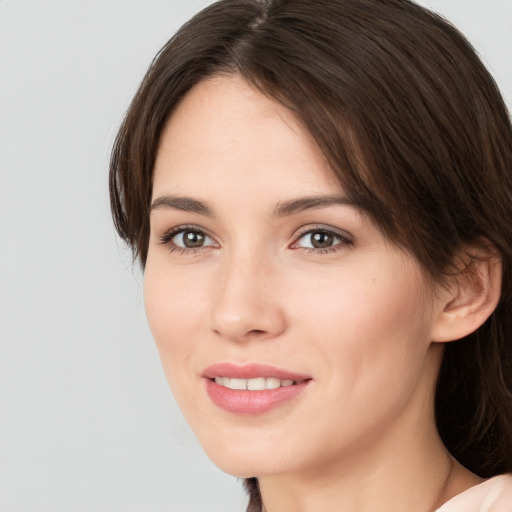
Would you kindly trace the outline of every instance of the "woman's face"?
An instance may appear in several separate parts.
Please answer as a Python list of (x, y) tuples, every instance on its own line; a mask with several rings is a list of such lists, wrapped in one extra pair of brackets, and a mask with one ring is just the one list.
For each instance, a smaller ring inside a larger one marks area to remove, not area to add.
[(316, 146), (291, 112), (250, 87), (241, 77), (215, 77), (196, 86), (183, 100), (163, 131), (155, 165), (150, 243), (145, 273), (145, 300), (148, 319), (170, 385), (180, 407), (208, 455), (222, 470), (240, 476), (261, 476), (267, 474), (314, 470), (329, 461), (346, 460), (385, 441), (432, 426), (431, 397), (439, 362), (430, 342), (439, 304), (414, 258), (389, 243), (369, 219), (349, 202)]

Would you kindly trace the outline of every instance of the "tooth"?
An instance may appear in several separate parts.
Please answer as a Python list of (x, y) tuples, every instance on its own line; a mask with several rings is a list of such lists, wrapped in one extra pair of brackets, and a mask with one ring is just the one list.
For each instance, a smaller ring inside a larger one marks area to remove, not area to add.
[(294, 381), (290, 379), (285, 379), (281, 380), (275, 377), (266, 378), (262, 377), (249, 379), (244, 379), (216, 376), (214, 379), (215, 383), (234, 390), (245, 390), (245, 389), (257, 391), (257, 390), (274, 389), (281, 387), (293, 386)]
[(276, 378), (266, 378), (266, 389), (275, 389), (280, 387), (281, 386), (281, 382), (280, 379)]
[(243, 379), (231, 378), (230, 381), (229, 387), (234, 390), (243, 390), (247, 389), (247, 379)]
[(266, 384), (264, 376), (260, 378), (256, 378), (248, 379), (247, 382), (247, 389), (250, 390), (263, 390), (266, 388)]

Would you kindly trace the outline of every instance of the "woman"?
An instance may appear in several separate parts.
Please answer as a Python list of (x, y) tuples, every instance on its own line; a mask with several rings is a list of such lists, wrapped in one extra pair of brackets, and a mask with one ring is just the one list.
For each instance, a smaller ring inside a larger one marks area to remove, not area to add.
[(506, 108), (494, 82), (462, 35), (439, 17), (407, 0), (222, 0), (199, 13), (162, 49), (150, 68), (126, 116), (113, 150), (110, 183), (115, 226), (144, 266), (146, 312), (172, 391), (207, 454), (223, 471), (245, 478), (250, 497), (248, 510), (469, 511), (512, 510), (512, 467), (511, 226), (512, 129)]

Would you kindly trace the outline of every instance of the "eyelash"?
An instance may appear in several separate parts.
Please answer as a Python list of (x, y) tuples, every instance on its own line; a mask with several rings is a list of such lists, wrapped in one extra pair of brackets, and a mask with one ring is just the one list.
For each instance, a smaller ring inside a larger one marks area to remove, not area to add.
[(211, 237), (202, 229), (195, 226), (184, 225), (173, 228), (160, 236), (160, 243), (163, 245), (167, 245), (171, 253), (179, 251), (181, 255), (191, 255), (198, 254), (210, 246), (210, 245), (194, 248), (180, 247), (173, 243), (173, 239), (178, 235), (182, 233), (190, 232), (199, 234), (211, 239)]
[[(335, 230), (321, 226), (309, 228), (299, 234), (295, 241), (290, 247), (294, 249), (306, 249), (309, 254), (318, 254), (322, 255), (337, 252), (348, 246), (353, 245), (353, 241), (347, 235)], [(298, 246), (298, 242), (307, 235), (317, 234), (318, 233), (324, 235), (331, 236), (339, 240), (335, 245), (325, 248), (313, 248), (315, 247), (307, 248)]]
[[(309, 228), (298, 235), (290, 247), (295, 250), (302, 249), (306, 249), (308, 254), (321, 255), (336, 252), (347, 246), (353, 245), (353, 241), (346, 235), (334, 230), (319, 226), (314, 228)], [(179, 251), (181, 255), (198, 255), (208, 248), (214, 246), (214, 244), (206, 245), (193, 248), (182, 247), (174, 244), (173, 240), (177, 235), (188, 232), (195, 233), (213, 240), (203, 229), (193, 226), (182, 225), (172, 229), (160, 236), (160, 244), (168, 246), (171, 253)], [(331, 236), (335, 239), (339, 240), (335, 245), (325, 248), (301, 247), (297, 244), (301, 239), (308, 235), (316, 234), (318, 233), (324, 235)]]

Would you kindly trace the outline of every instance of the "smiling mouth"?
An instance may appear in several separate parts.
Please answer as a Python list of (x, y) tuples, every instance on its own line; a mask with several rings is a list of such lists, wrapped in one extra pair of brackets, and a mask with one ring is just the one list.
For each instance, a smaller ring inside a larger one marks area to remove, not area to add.
[(232, 390), (243, 390), (256, 391), (271, 390), (283, 387), (287, 387), (295, 385), (302, 381), (295, 381), (291, 379), (280, 379), (276, 377), (260, 377), (247, 379), (241, 378), (235, 378), (216, 376), (213, 380), (216, 384)]
[(249, 379), (217, 376), (205, 379), (207, 394), (214, 403), (226, 412), (244, 415), (258, 415), (269, 411), (280, 405), (291, 401), (301, 395), (312, 379), (297, 380), (287, 379), (280, 379), (276, 377), (257, 377)]
[(255, 363), (238, 365), (226, 362), (221, 362), (208, 367), (202, 372), (207, 394), (214, 404), (226, 412), (242, 415), (257, 415), (265, 413), (285, 403), (295, 401), (309, 385), (313, 379), (310, 375), (297, 373), (270, 365)]

